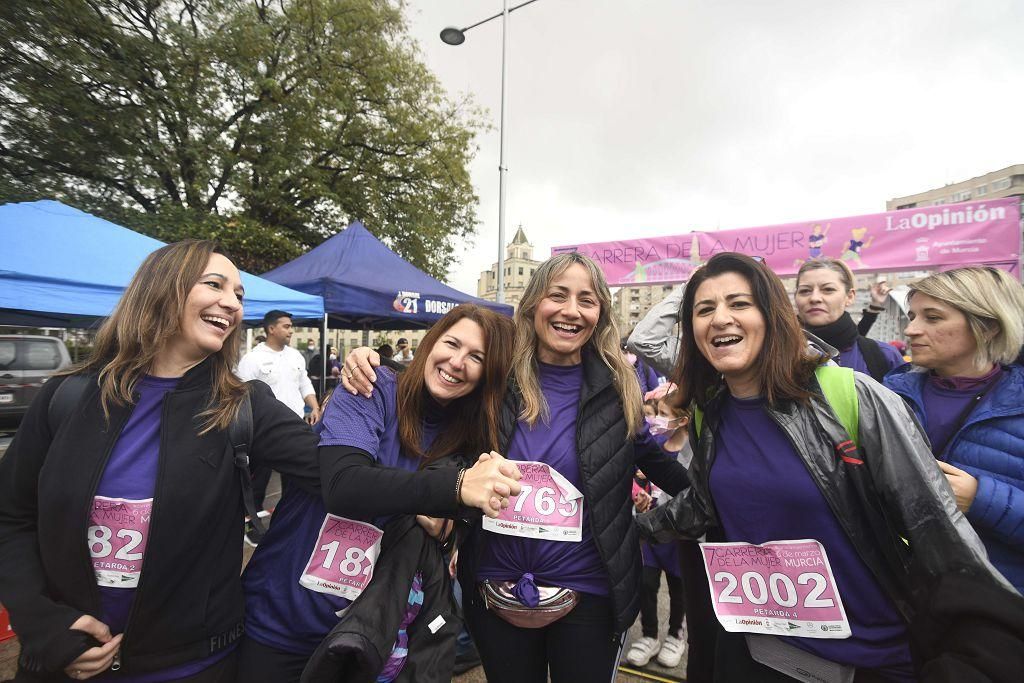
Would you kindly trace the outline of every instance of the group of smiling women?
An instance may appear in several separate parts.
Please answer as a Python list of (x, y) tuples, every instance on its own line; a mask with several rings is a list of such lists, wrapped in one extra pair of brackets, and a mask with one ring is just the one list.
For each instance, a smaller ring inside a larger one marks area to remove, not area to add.
[[(771, 661), (773, 648), (790, 648), (832, 668), (838, 680), (1014, 680), (1024, 668), (1024, 526), (1024, 370), (1013, 364), (1024, 334), (1022, 286), (997, 269), (969, 268), (933, 275), (911, 288), (909, 337), (915, 365), (875, 379), (833, 365), (870, 371), (893, 356), (858, 336), (844, 309), (852, 302), (853, 277), (841, 263), (811, 261), (802, 268), (793, 302), (767, 266), (738, 253), (717, 254), (697, 270), (679, 297), (679, 336), (650, 356), (656, 367), (669, 346), (676, 405), (694, 407), (689, 470), (664, 452), (646, 428), (636, 371), (622, 353), (608, 286), (598, 266), (580, 253), (555, 255), (535, 270), (512, 321), (478, 305), (459, 305), (431, 328), (408, 369), (396, 376), (365, 349), (349, 354), (342, 371), (346, 389), (335, 392), (313, 431), (275, 400), (266, 385), (236, 379), (243, 292), (236, 267), (210, 242), (189, 241), (163, 247), (148, 257), (99, 333), (93, 358), (45, 384), (0, 465), (0, 594), (22, 643), (17, 681), (85, 680), (134, 682), (442, 681), (450, 678), (461, 611), (453, 603), (450, 570), (463, 586), (463, 614), (491, 682), (611, 681), (639, 603), (640, 539), (705, 539), (704, 553), (727, 547), (748, 553), (799, 542), (830, 567), (820, 589), (844, 607), (838, 637), (767, 636), (739, 631), (719, 603), (729, 600), (710, 572), (707, 581), (720, 623), (705, 675), (721, 681), (793, 680)], [(281, 472), (286, 486), (266, 537), (239, 578), (244, 508), (235, 424), (251, 411), (252, 431), (245, 446), (251, 466), (268, 465)], [(633, 520), (631, 483), (636, 468), (674, 498)], [(826, 385), (846, 390), (841, 409)]]

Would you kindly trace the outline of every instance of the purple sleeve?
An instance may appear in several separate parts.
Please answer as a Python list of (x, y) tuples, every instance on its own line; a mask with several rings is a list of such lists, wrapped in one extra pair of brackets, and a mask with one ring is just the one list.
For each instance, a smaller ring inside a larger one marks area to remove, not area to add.
[(358, 448), (376, 456), (386, 424), (386, 412), (385, 395), (391, 387), (381, 386), (390, 380), (384, 373), (378, 373), (378, 386), (370, 398), (350, 394), (344, 391), (335, 391), (328, 402), (322, 421), (319, 446), (348, 446)]

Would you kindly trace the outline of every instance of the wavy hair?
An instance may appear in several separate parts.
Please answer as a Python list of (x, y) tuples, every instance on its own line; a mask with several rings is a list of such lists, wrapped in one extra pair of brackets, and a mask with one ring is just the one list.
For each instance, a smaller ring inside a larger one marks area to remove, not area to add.
[[(421, 458), (421, 468), (440, 458), (454, 454), (476, 454), (484, 450), (497, 450), (501, 409), (510, 366), (510, 349), (512, 345), (513, 327), (510, 319), (482, 306), (471, 304), (461, 304), (453, 309), (432, 326), (425, 336), (408, 368), (399, 375), (397, 386), (397, 413), (403, 417), (399, 420), (399, 437), (404, 452)], [(482, 328), (484, 341), (484, 365), (480, 380), (473, 391), (451, 403), (446, 409), (454, 413), (426, 453), (422, 450), (422, 420), (428, 398), (424, 371), (433, 347), (452, 326), (464, 319), (472, 320)]]
[(527, 284), (515, 315), (515, 342), (512, 361), (513, 375), (522, 395), (523, 407), (520, 418), (532, 427), (538, 419), (548, 420), (549, 409), (539, 385), (537, 358), (537, 337), (534, 320), (538, 305), (545, 296), (553, 280), (573, 265), (580, 265), (587, 270), (600, 305), (600, 314), (593, 334), (585, 344), (584, 349), (596, 354), (611, 371), (614, 384), (622, 402), (628, 433), (634, 436), (643, 425), (642, 398), (635, 369), (626, 360), (621, 350), (619, 331), (611, 310), (611, 294), (603, 273), (593, 260), (576, 251), (553, 256), (539, 266)]
[(724, 378), (701, 352), (694, 337), (693, 314), (696, 295), (702, 283), (709, 279), (729, 273), (738, 274), (749, 283), (754, 302), (763, 317), (765, 326), (764, 344), (757, 356), (760, 394), (772, 403), (782, 400), (806, 401), (811, 395), (806, 386), (814, 370), (824, 359), (809, 353), (805, 338), (787, 292), (777, 275), (761, 263), (743, 254), (724, 251), (715, 255), (703, 266), (696, 270), (687, 284), (680, 310), (680, 352), (674, 379), (679, 389), (674, 393), (676, 405), (687, 406), (692, 402), (703, 409), (710, 398), (725, 385)]
[(980, 367), (995, 363), (1008, 364), (1014, 361), (1024, 343), (1024, 287), (1005, 272), (995, 267), (974, 267), (960, 268), (933, 274), (909, 286), (908, 303), (916, 294), (921, 293), (946, 303), (963, 313), (976, 344), (975, 364)]
[[(207, 240), (187, 240), (164, 246), (148, 255), (134, 275), (110, 317), (102, 324), (97, 334), (93, 352), (87, 360), (60, 374), (97, 374), (103, 412), (109, 420), (110, 405), (124, 406), (134, 402), (133, 394), (136, 384), (171, 340), (181, 332), (181, 318), (190, 293), (203, 274), (211, 255), (224, 253), (215, 242)], [(200, 434), (226, 428), (232, 422), (247, 391), (246, 384), (233, 373), (239, 357), (241, 325), (228, 335), (219, 351), (212, 355), (210, 400), (198, 417), (203, 419)]]

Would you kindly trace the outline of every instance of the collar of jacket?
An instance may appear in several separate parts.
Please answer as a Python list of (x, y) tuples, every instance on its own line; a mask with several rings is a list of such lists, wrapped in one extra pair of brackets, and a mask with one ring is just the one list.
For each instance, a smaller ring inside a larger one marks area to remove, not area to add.
[[(1006, 373), (985, 397), (980, 405), (972, 414), (964, 427), (979, 420), (1005, 416), (1024, 415), (1024, 368), (1017, 365), (1005, 366)], [(885, 386), (911, 403), (914, 410), (918, 415), (923, 414), (923, 389), (929, 373), (925, 369), (907, 364), (891, 371), (885, 378)]]

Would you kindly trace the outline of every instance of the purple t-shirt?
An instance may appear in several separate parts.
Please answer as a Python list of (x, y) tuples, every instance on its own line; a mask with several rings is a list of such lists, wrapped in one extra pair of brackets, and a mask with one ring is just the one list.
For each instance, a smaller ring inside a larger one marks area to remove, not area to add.
[(936, 457), (942, 456), (944, 451), (948, 451), (947, 442), (961, 426), (959, 419), (968, 406), (974, 402), (977, 396), (1001, 378), (1004, 370), (997, 366), (993, 371), (978, 381), (966, 381), (956, 378), (942, 379), (932, 375), (923, 384), (922, 396), (924, 405), (924, 427)]
[(710, 489), (727, 541), (741, 541), (754, 544), (791, 539), (815, 539), (824, 546), (851, 626), (852, 637), (841, 640), (789, 638), (791, 644), (830, 660), (859, 667), (885, 669), (898, 678), (913, 674), (906, 626), (895, 607), (853, 546), (788, 438), (766, 412), (761, 399), (737, 399), (729, 397), (724, 403), (721, 420), (716, 432), (717, 448), (710, 474)]
[[(133, 501), (152, 501), (155, 492), (159, 458), (160, 434), (163, 400), (166, 394), (176, 387), (180, 378), (161, 378), (145, 376), (138, 382), (135, 390), (139, 399), (113, 447), (97, 488), (96, 496), (106, 499), (125, 499)], [(127, 675), (108, 672), (96, 677), (96, 681), (111, 680), (127, 683), (157, 683), (176, 680), (200, 672), (219, 661), (234, 649), (234, 645), (206, 658), (163, 670), (137, 675)], [(100, 618), (109, 628), (113, 636), (122, 633), (126, 627), (135, 595), (135, 589), (100, 585), (99, 589), (100, 601)], [(97, 538), (102, 538), (103, 531), (93, 532), (94, 527), (90, 527), (90, 551), (105, 549), (103, 543), (91, 543)], [(112, 514), (118, 514), (117, 504), (97, 500), (96, 505), (106, 505)], [(131, 548), (127, 546), (120, 549), (123, 557), (132, 557)], [(117, 565), (116, 557), (94, 557), (94, 561), (114, 560)], [(148, 536), (148, 521), (141, 527)]]
[[(351, 604), (347, 599), (310, 590), (298, 583), (316, 543), (327, 512), (322, 499), (293, 486), (287, 486), (281, 500), (275, 509), (270, 527), (243, 574), (243, 584), (246, 596), (246, 634), (265, 645), (292, 653), (311, 655), (324, 637), (339, 621), (338, 612)], [(320, 435), (320, 446), (350, 446), (369, 452), (380, 465), (416, 471), (420, 460), (402, 455), (399, 441), (395, 375), (389, 370), (381, 367), (373, 397), (368, 399), (341, 391), (334, 393), (317, 428)], [(427, 448), (437, 434), (438, 423), (423, 422), (423, 445)], [(380, 527), (385, 520), (374, 520)]]
[[(579, 543), (547, 541), (503, 535), (485, 531), (481, 535), (481, 551), (478, 578), (505, 581), (519, 581), (525, 573), (532, 573), (538, 585), (563, 587), (593, 594), (609, 595), (609, 579), (591, 535), (588, 500), (583, 499), (582, 538)], [(557, 366), (538, 363), (540, 386), (549, 407), (549, 421), (538, 420), (532, 428), (520, 421), (505, 456), (512, 460), (543, 462), (554, 468), (581, 492), (585, 492), (581, 482), (575, 438), (578, 407), (583, 378), (583, 365)]]
[[(854, 343), (852, 347), (844, 350), (840, 350), (839, 356), (836, 360), (837, 364), (843, 367), (849, 368), (865, 374), (869, 374), (868, 368), (861, 352), (858, 344)], [(902, 365), (906, 362), (896, 348), (889, 344), (874, 340), (870, 340), (878, 345), (888, 365), (888, 369), (891, 370)]]

